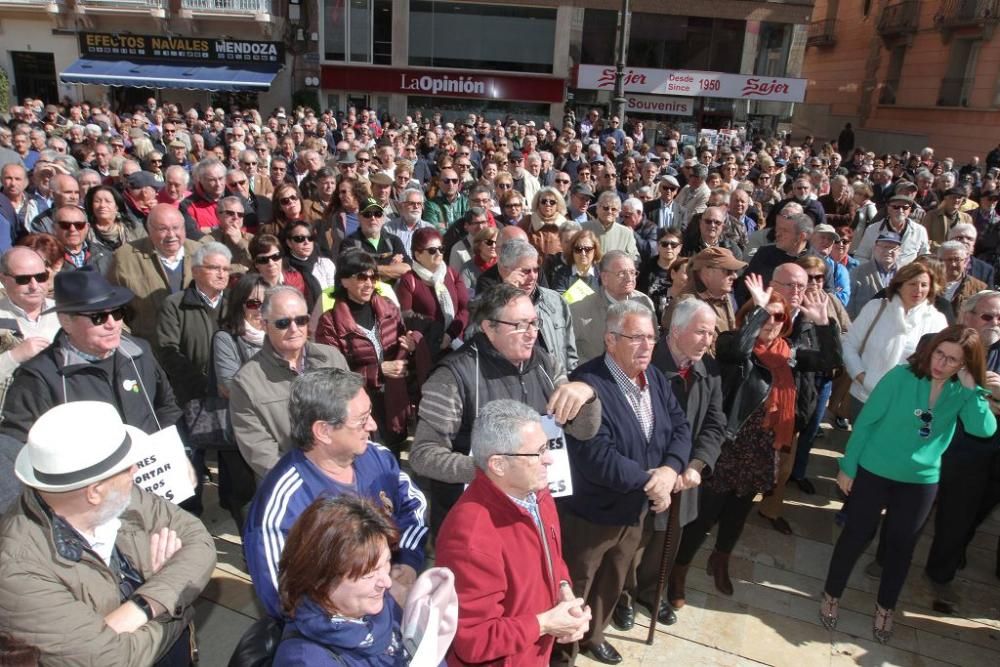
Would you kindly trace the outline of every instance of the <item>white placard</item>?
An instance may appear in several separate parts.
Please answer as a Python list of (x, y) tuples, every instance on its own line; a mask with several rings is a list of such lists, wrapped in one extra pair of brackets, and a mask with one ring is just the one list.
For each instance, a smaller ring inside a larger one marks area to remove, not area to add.
[[(783, 102), (804, 102), (807, 79), (688, 70), (669, 70), (645, 68), (626, 68), (624, 72), (624, 87), (626, 93), (649, 93), (659, 95), (761, 100)], [(615, 68), (599, 65), (578, 65), (577, 88), (595, 90), (614, 90)]]
[(563, 430), (556, 422), (553, 416), (544, 414), (541, 418), (542, 426), (548, 441), (552, 462), (547, 471), (549, 489), (553, 497), (571, 496), (573, 492), (571, 474), (565, 437)]
[(147, 457), (137, 462), (138, 469), (134, 481), (140, 487), (165, 499), (177, 504), (194, 495), (195, 489), (190, 476), (190, 464), (181, 439), (175, 426), (171, 426), (149, 436), (149, 448)]

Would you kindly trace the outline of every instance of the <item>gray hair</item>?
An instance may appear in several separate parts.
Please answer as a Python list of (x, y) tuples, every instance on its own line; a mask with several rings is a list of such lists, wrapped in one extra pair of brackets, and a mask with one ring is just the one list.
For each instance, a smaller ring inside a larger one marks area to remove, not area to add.
[(688, 298), (678, 301), (674, 306), (670, 321), (670, 329), (671, 335), (675, 334), (679, 334), (689, 326), (691, 322), (698, 313), (703, 311), (717, 317), (716, 313), (710, 305), (701, 299), (695, 298)]
[(627, 208), (634, 212), (643, 212), (643, 202), (639, 199), (635, 197), (628, 197), (622, 204), (623, 210)]
[(968, 249), (962, 241), (950, 240), (941, 244), (938, 249), (937, 256), (942, 259), (947, 252), (960, 252), (966, 255), (968, 254)]
[(290, 285), (279, 285), (266, 290), (263, 302), (261, 308), (261, 317), (266, 320), (269, 317), (274, 300), (283, 294), (293, 294), (303, 302), (305, 302), (305, 298), (298, 289)]
[(188, 185), (190, 182), (190, 176), (188, 172), (182, 166), (178, 165), (171, 165), (164, 170), (164, 177), (167, 178), (173, 173), (177, 173), (178, 172), (182, 174), (184, 179), (185, 185)]
[(333, 368), (324, 368), (306, 371), (292, 382), (288, 406), (289, 416), (292, 426), (290, 435), (294, 445), (306, 452), (314, 446), (312, 428), (316, 422), (325, 422), (336, 425), (343, 425), (348, 417), (347, 405), (365, 386), (362, 376), (354, 372)]
[(796, 213), (789, 215), (785, 215), (786, 218), (794, 223), (796, 227), (796, 231), (800, 234), (805, 234), (808, 240), (812, 235), (814, 230), (813, 220), (806, 213)]
[(203, 175), (209, 170), (217, 167), (222, 168), (224, 173), (226, 170), (225, 165), (218, 159), (213, 157), (204, 159), (197, 163), (193, 169), (191, 174), (192, 178), (195, 183), (200, 183)]
[(96, 170), (88, 168), (84, 168), (79, 171), (76, 175), (78, 182), (85, 176), (94, 175), (100, 177), (100, 174)]
[(412, 194), (419, 194), (421, 202), (425, 202), (425, 196), (423, 192), (420, 188), (412, 187), (407, 187), (403, 192), (401, 196), (400, 200), (405, 202), (408, 196)]
[(785, 217), (790, 217), (795, 214), (800, 214), (804, 212), (802, 205), (796, 202), (791, 201), (781, 208), (778, 214)]
[(628, 254), (623, 251), (615, 249), (617, 250), (610, 250), (603, 255), (599, 263), (599, 272), (607, 272), (610, 268), (611, 264), (617, 259), (622, 258), (628, 259), (635, 268), (635, 260)]
[(193, 253), (192, 260), (192, 267), (202, 267), (207, 257), (211, 255), (221, 255), (225, 257), (227, 262), (232, 262), (232, 253), (226, 246), (221, 243), (215, 241), (203, 244)]
[(237, 196), (227, 196), (220, 199), (217, 204), (216, 211), (221, 213), (224, 209), (227, 206), (234, 203), (239, 204), (240, 208), (244, 210), (244, 213), (246, 207), (242, 198)]
[(965, 223), (958, 223), (951, 228), (948, 232), (948, 239), (950, 240), (960, 235), (970, 235), (974, 237), (978, 237), (978, 232), (976, 228), (973, 224)]
[(560, 237), (564, 237), (566, 234), (574, 234), (582, 230), (582, 226), (578, 222), (570, 220), (568, 220), (560, 226)]
[(537, 411), (524, 403), (509, 399), (500, 399), (489, 402), (481, 408), (475, 420), (471, 435), (471, 455), (476, 465), (484, 471), (488, 469), (488, 462), (491, 456), (517, 453), (522, 445), (521, 429), (528, 424), (541, 422)]
[(978, 306), (980, 302), (986, 299), (996, 298), (1000, 298), (1000, 291), (986, 289), (978, 292), (962, 301), (959, 314), (962, 315), (973, 312)]
[(521, 239), (514, 239), (504, 243), (500, 250), (498, 260), (499, 266), (505, 269), (511, 269), (523, 259), (528, 258), (537, 259), (538, 255), (538, 250), (528, 242)]
[(612, 304), (608, 307), (607, 311), (605, 327), (605, 333), (614, 333), (619, 332), (622, 325), (627, 316), (632, 315), (648, 318), (652, 324), (654, 331), (656, 331), (656, 323), (654, 313), (645, 305), (638, 301), (630, 300), (624, 300)]
[(597, 200), (597, 205), (614, 203), (621, 207), (621, 199), (615, 190), (607, 190), (600, 194)]

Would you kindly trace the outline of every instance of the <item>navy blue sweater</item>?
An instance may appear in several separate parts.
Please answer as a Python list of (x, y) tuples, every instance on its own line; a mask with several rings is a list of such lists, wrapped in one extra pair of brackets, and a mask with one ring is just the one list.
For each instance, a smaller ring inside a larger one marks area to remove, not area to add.
[(649, 500), (643, 488), (650, 479), (649, 470), (662, 466), (668, 466), (680, 474), (686, 468), (691, 452), (691, 434), (685, 412), (675, 397), (665, 376), (651, 365), (646, 373), (654, 415), (653, 437), (647, 442), (638, 420), (602, 355), (576, 368), (570, 379), (583, 382), (595, 389), (602, 405), (601, 425), (595, 437), (584, 442), (566, 435), (573, 482), (573, 495), (560, 501), (564, 508), (591, 522), (606, 525), (636, 525)]

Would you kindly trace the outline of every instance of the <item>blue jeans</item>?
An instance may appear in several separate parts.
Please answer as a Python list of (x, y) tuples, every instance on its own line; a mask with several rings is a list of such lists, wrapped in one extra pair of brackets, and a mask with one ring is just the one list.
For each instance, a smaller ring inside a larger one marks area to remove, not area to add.
[(821, 421), (826, 411), (833, 390), (833, 380), (817, 376), (816, 383), (818, 393), (816, 410), (810, 419), (805, 429), (801, 431), (798, 440), (795, 460), (791, 475), (792, 479), (798, 480), (806, 477), (806, 470), (812, 446), (820, 428)]

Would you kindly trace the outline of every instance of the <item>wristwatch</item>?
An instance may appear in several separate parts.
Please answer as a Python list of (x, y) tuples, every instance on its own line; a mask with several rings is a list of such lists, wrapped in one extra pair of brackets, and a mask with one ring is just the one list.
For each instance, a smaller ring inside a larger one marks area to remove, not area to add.
[(131, 602), (140, 608), (144, 613), (146, 615), (147, 621), (153, 620), (154, 616), (153, 609), (149, 603), (142, 595), (133, 593), (128, 599)]

